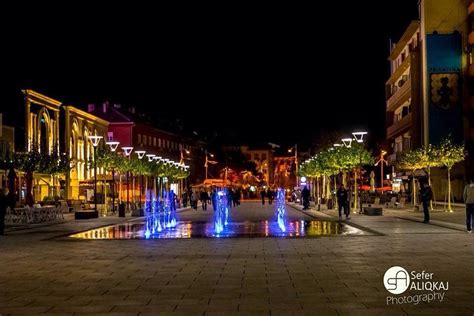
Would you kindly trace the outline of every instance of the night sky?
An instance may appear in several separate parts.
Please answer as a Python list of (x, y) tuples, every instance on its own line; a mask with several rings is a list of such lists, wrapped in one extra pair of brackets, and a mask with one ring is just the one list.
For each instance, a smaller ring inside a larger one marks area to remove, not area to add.
[[(21, 115), (22, 101), (20, 89), (30, 88), (69, 104), (84, 108), (89, 103), (99, 103), (105, 100), (140, 109), (150, 108), (159, 125), (173, 124), (178, 118), (188, 131), (196, 131), (213, 142), (244, 143), (272, 142), (279, 144), (307, 143), (323, 138), (327, 131), (338, 130), (349, 133), (356, 128), (368, 129), (374, 146), (384, 139), (385, 121), (385, 83), (389, 74), (388, 62), (389, 38), (398, 39), (410, 21), (418, 17), (417, 0), (385, 0), (381, 1), (350, 1), (347, 5), (335, 0), (300, 16), (298, 12), (274, 13), (268, 11), (231, 17), (225, 14), (216, 18), (211, 15), (191, 18), (177, 14), (170, 24), (160, 20), (161, 14), (138, 18), (136, 11), (109, 14), (97, 13), (92, 16), (63, 16), (54, 21), (27, 14), (18, 29), (11, 27), (7, 37), (4, 83), (0, 89), (5, 122), (16, 125), (24, 121)], [(330, 24), (323, 22), (323, 17), (332, 19)]]

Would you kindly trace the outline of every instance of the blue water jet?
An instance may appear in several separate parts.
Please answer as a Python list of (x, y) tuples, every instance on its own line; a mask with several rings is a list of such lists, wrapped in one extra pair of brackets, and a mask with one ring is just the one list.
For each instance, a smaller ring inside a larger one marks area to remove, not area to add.
[(285, 190), (281, 188), (278, 188), (277, 193), (276, 203), (275, 210), (275, 214), (277, 221), (279, 227), (282, 232), (286, 232), (286, 228), (287, 218), (285, 202)]

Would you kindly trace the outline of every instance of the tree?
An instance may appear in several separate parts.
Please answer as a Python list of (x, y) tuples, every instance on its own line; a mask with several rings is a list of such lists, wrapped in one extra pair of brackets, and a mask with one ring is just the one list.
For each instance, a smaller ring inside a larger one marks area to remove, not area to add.
[[(431, 168), (435, 167), (439, 167), (443, 165), (441, 164), (440, 159), (440, 155), (439, 148), (430, 144), (427, 146), (423, 147), (421, 155), (421, 164), (428, 174), (428, 185), (431, 186)], [(431, 199), (430, 201), (430, 207), (432, 211), (433, 209), (433, 203)]]
[(424, 161), (425, 153), (423, 149), (414, 149), (403, 153), (400, 157), (397, 164), (400, 169), (405, 170), (411, 170), (413, 179), (412, 185), (413, 189), (412, 190), (412, 198), (413, 206), (417, 205), (416, 193), (415, 176), (415, 171), (423, 168), (426, 164)]
[(452, 167), (457, 163), (462, 161), (465, 159), (466, 153), (464, 146), (459, 144), (454, 144), (449, 137), (442, 140), (437, 148), (436, 153), (436, 160), (441, 165), (447, 168), (447, 178), (448, 182), (447, 193), (448, 206), (447, 210), (451, 212), (453, 211), (451, 205), (451, 182), (450, 180)]

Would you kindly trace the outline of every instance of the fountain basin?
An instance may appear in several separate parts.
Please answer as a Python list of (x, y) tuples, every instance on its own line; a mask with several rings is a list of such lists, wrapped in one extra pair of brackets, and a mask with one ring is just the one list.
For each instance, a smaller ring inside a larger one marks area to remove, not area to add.
[(372, 234), (344, 223), (343, 222), (315, 220), (316, 221), (290, 221), (286, 223), (284, 231), (277, 223), (268, 221), (252, 222), (248, 221), (242, 222), (231, 222), (220, 232), (215, 232), (213, 223), (203, 222), (179, 221), (175, 227), (166, 229), (151, 235), (146, 234), (146, 222), (132, 222), (102, 227), (74, 234), (69, 236), (70, 238), (81, 239), (100, 239), (104, 240), (125, 239), (175, 239), (198, 238), (237, 238), (260, 237), (280, 237), (297, 238), (331, 236), (353, 236), (372, 235)]

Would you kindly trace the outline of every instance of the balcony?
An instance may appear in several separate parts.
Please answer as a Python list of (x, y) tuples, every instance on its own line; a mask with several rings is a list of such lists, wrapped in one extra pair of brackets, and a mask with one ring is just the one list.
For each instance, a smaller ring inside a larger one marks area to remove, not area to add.
[(393, 111), (400, 106), (405, 102), (410, 99), (411, 95), (411, 79), (408, 79), (408, 80), (404, 82), (402, 86), (400, 87), (388, 98), (386, 106), (386, 111)]
[(392, 138), (396, 136), (407, 129), (411, 127), (412, 121), (412, 113), (409, 113), (401, 119), (389, 127), (387, 129), (387, 138)]

